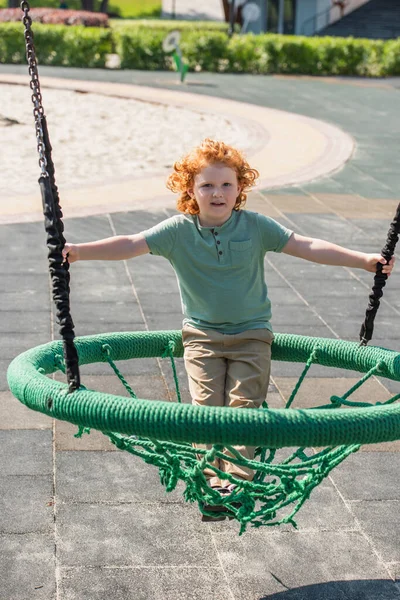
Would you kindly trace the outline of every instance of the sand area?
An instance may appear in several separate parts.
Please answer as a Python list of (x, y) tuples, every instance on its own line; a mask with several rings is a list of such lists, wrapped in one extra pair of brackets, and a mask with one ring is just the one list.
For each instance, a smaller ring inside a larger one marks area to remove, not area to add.
[[(209, 113), (161, 103), (83, 93), (67, 90), (45, 89), (42, 93), (56, 169), (57, 184), (63, 189), (106, 184), (141, 178), (147, 174), (152, 177), (167, 174), (175, 160), (206, 137), (221, 139), (245, 151), (259, 144), (260, 132), (249, 124)], [(29, 86), (0, 84), (0, 130), (3, 150), (0, 157), (0, 197), (10, 197), (37, 193), (37, 180), (40, 175)]]

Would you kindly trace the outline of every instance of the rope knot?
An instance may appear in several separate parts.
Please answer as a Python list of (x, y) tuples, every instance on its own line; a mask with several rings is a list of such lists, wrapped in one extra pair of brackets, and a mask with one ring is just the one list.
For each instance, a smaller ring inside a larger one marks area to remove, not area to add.
[(343, 400), (341, 397), (337, 396), (331, 396), (330, 398), (330, 402), (331, 402), (333, 406), (338, 407), (342, 405), (343, 401)]

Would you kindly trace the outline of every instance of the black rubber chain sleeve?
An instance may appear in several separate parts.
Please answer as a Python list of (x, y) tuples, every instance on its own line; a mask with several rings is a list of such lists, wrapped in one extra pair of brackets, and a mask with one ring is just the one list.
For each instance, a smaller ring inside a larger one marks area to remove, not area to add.
[(51, 154), (51, 148), (45, 116), (42, 120), (43, 137), (45, 144), (48, 177), (40, 177), (39, 182), (41, 190), (47, 237), (49, 268), (52, 284), (53, 301), (56, 307), (56, 315), (64, 345), (64, 356), (66, 367), (66, 373), (70, 391), (78, 389), (80, 385), (79, 363), (78, 356), (74, 343), (74, 324), (70, 312), (70, 278), (68, 261), (63, 262), (62, 251), (65, 245), (64, 230), (62, 211), (59, 202), (59, 196), (57, 187), (55, 183), (55, 172)]
[[(378, 263), (373, 285), (372, 292), (369, 297), (369, 303), (366, 312), (365, 319), (361, 327), (360, 334), (360, 339), (361, 345), (366, 345), (372, 338), (374, 327), (374, 321), (380, 304), (380, 300), (383, 295), (383, 289), (386, 285), (387, 275), (382, 273), (383, 264)], [(395, 216), (390, 226), (387, 237), (386, 243), (381, 253), (384, 258), (389, 262), (393, 256), (395, 251), (396, 245), (398, 241), (400, 232), (400, 204), (399, 202)]]

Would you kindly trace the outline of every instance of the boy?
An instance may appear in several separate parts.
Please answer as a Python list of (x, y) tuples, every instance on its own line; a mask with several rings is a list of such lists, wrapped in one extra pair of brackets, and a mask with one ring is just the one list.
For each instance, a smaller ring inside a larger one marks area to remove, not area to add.
[[(124, 260), (150, 252), (168, 259), (176, 272), (180, 290), (184, 317), (183, 332), (184, 357), (193, 404), (242, 408), (259, 408), (266, 396), (269, 382), (271, 350), (273, 335), (270, 323), (271, 308), (264, 276), (264, 256), (267, 251), (281, 252), (321, 264), (346, 266), (375, 272), (377, 263), (383, 263), (383, 273), (391, 274), (394, 258), (388, 263), (379, 253), (368, 254), (347, 249), (325, 241), (298, 235), (268, 217), (242, 209), (249, 191), (258, 176), (239, 151), (221, 142), (207, 139), (175, 165), (167, 183), (168, 188), (180, 194), (177, 207), (181, 214), (165, 220), (148, 230), (136, 235), (115, 237), (79, 245), (67, 244), (63, 252), (71, 263), (80, 260)], [(212, 465), (241, 479), (252, 480), (253, 470), (217, 458)], [(204, 471), (211, 487), (216, 488), (223, 494), (230, 491), (229, 481), (221, 479), (211, 467)], [(247, 459), (253, 459), (254, 448), (235, 447)]]

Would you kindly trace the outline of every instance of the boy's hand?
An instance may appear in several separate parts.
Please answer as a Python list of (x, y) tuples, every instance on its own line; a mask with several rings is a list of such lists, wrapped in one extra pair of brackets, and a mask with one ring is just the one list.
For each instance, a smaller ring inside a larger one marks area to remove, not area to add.
[(68, 257), (68, 262), (71, 263), (75, 262), (79, 260), (79, 249), (77, 245), (71, 244), (66, 243), (64, 247), (62, 252), (63, 258), (63, 263), (65, 262)]
[(395, 262), (395, 257), (392, 257), (388, 264), (386, 260), (383, 256), (377, 254), (368, 254), (367, 257), (367, 263), (366, 270), (370, 272), (376, 273), (377, 263), (383, 264), (382, 273), (387, 275), (389, 277), (393, 269)]

